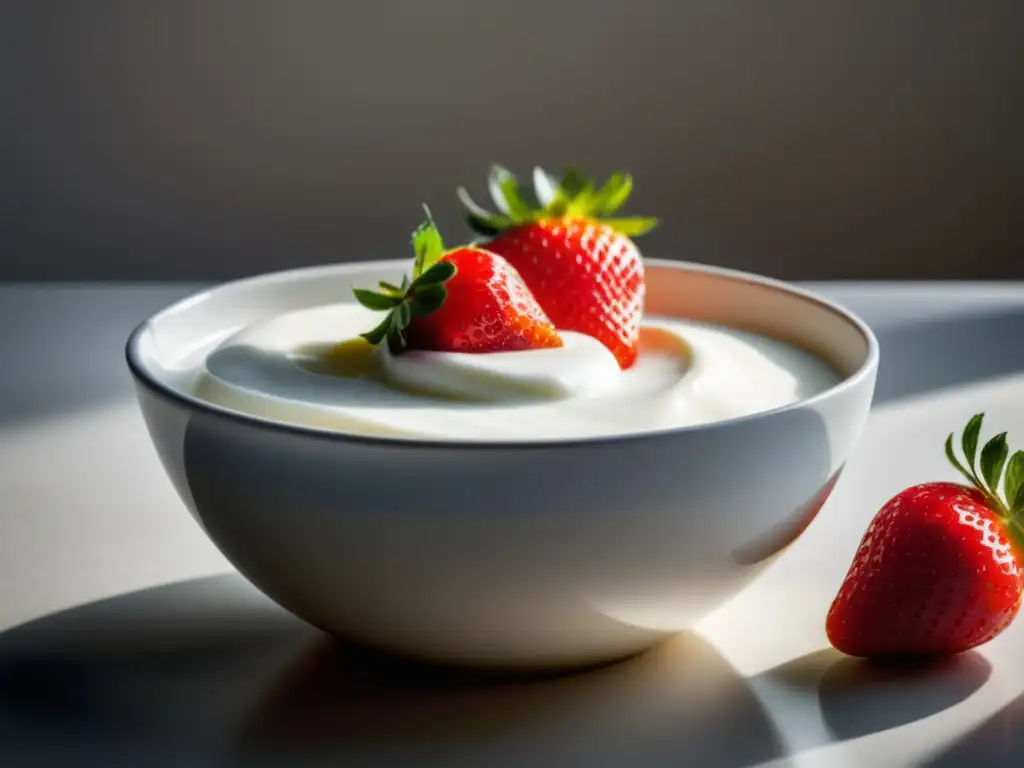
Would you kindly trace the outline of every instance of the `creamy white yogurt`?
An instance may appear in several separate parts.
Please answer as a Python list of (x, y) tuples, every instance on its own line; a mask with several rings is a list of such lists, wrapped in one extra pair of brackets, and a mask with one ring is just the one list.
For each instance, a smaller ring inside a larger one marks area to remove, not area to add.
[(757, 413), (813, 396), (838, 382), (838, 374), (815, 356), (776, 340), (735, 329), (664, 317), (645, 317), (639, 359), (632, 368), (621, 372), (612, 356), (596, 339), (565, 331), (563, 348), (521, 352), (482, 354), (409, 352), (393, 356), (383, 345), (367, 355), (333, 353), (339, 340), (352, 338), (379, 322), (379, 314), (353, 304), (338, 304), (289, 313), (245, 328), (221, 343), (204, 361), (196, 379), (195, 394), (210, 402), (245, 413), (302, 425), (366, 434), (461, 440), (549, 440), (637, 433), (711, 422)]

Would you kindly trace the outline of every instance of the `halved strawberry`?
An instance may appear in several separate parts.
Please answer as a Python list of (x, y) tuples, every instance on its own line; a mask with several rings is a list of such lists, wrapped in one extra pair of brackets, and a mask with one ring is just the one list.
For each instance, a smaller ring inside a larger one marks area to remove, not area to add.
[[(946, 456), (970, 483), (934, 482), (910, 487), (888, 501), (873, 520), (826, 618), (826, 632), (834, 648), (851, 655), (872, 658), (927, 656), (959, 653), (993, 639), (1011, 623), (1021, 606), (1024, 546), (1024, 451), (1017, 451), (1008, 459), (1006, 432), (995, 436), (977, 453), (983, 414), (976, 415), (966, 424), (961, 442), (967, 466), (958, 461), (953, 449), (953, 434), (946, 440)], [(1002, 477), (1003, 497), (998, 492)]]
[(359, 303), (371, 309), (388, 311), (387, 317), (375, 328), (361, 336), (375, 346), (386, 339), (392, 351), (411, 349), (479, 353), (562, 347), (562, 339), (516, 271), (502, 257), (481, 248), (465, 246), (447, 251), (426, 206), (426, 219), (412, 235), (415, 258), (411, 281), (407, 276), (398, 286), (384, 282), (379, 283), (380, 292), (355, 288), (354, 294)]
[(611, 216), (625, 203), (632, 189), (632, 176), (615, 172), (599, 189), (576, 169), (569, 169), (558, 182), (539, 167), (534, 170), (534, 201), (526, 201), (513, 174), (498, 164), (490, 172), (489, 191), (501, 213), (492, 213), (475, 204), (463, 187), (457, 192), (468, 211), (468, 221), (477, 232), (491, 237), (483, 246), (505, 258), (517, 270), (557, 328), (588, 334), (602, 342), (615, 356), (623, 370), (636, 361), (640, 324), (645, 296), (644, 269), (641, 255), (630, 237), (644, 234), (657, 225), (657, 219), (646, 217), (619, 218)]

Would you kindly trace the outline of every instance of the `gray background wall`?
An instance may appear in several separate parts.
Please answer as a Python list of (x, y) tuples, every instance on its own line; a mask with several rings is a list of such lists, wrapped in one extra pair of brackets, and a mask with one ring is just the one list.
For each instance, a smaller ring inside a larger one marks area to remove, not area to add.
[(634, 210), (663, 216), (665, 224), (643, 244), (647, 255), (709, 261), (788, 277), (1024, 277), (1024, 3), (977, 0), (750, 2), (731, 0), (362, 0), (253, 2), (98, 0), (0, 2), (0, 279), (220, 278), (309, 263), (403, 255), (422, 200), (430, 202), (452, 240), (463, 232), (452, 192), (461, 181), (481, 192), (484, 169), (495, 159), (526, 171), (535, 161), (557, 167), (574, 160), (602, 173), (625, 166), (638, 178)]

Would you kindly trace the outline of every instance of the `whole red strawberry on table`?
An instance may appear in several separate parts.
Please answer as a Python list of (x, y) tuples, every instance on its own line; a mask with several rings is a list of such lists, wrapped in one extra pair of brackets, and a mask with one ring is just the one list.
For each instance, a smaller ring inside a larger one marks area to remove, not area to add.
[(587, 334), (601, 341), (615, 356), (623, 370), (635, 363), (645, 294), (643, 258), (630, 237), (641, 236), (655, 227), (658, 220), (648, 217), (619, 217), (614, 215), (624, 205), (634, 186), (629, 174), (615, 173), (598, 188), (577, 169), (568, 169), (559, 181), (540, 168), (534, 170), (533, 199), (528, 199), (514, 175), (501, 165), (494, 165), (489, 176), (489, 191), (499, 212), (488, 211), (474, 203), (464, 188), (458, 191), (473, 229), (488, 238), (482, 247), (502, 257), (517, 270), (551, 321), (560, 329)]
[(502, 257), (481, 248), (466, 246), (446, 250), (428, 209), (426, 218), (412, 235), (415, 257), (411, 278), (405, 277), (399, 286), (381, 281), (378, 291), (354, 289), (356, 300), (368, 308), (388, 312), (382, 322), (362, 337), (375, 346), (386, 340), (393, 351), (409, 349), (475, 353), (511, 351), (562, 347), (563, 342), (557, 331), (517, 273)]
[(927, 657), (959, 653), (994, 639), (1012, 622), (1021, 605), (1024, 547), (1024, 450), (1010, 456), (1005, 432), (994, 436), (978, 451), (983, 415), (978, 413), (967, 423), (960, 441), (965, 461), (957, 459), (952, 433), (946, 441), (946, 454), (953, 465), (966, 479), (968, 483), (934, 482), (910, 487), (889, 500), (876, 515), (860, 543), (853, 562), (827, 616), (826, 629), (830, 641), (837, 650), (855, 656), (875, 658)]

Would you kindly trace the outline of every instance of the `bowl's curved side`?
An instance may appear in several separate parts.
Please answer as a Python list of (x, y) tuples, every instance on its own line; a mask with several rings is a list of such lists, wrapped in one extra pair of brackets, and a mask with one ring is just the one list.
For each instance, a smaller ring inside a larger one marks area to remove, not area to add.
[(718, 429), (662, 434), (643, 440), (477, 450), (470, 445), (434, 450), (418, 445), (346, 442), (275, 430), (210, 413), (191, 411), (139, 380), (138, 393), (146, 423), (173, 483), (204, 530), (238, 570), (278, 603), (327, 631), (394, 652), (449, 663), (509, 666), (575, 666), (626, 656), (691, 625), (743, 587), (810, 522), (859, 438), (871, 400), (873, 377), (831, 399)]
[(731, 302), (746, 324), (783, 338), (804, 333), (808, 347), (829, 357), (847, 376), (840, 384), (805, 401), (761, 414), (655, 434), (547, 443), (463, 443), (366, 437), (268, 422), (204, 404), (158, 377), (147, 358), (164, 354), (262, 315), (336, 297), (342, 285), (390, 277), (398, 262), (302, 270), (236, 282), (177, 304), (137, 329), (126, 350), (145, 422), (170, 479), (195, 518), (228, 559), (260, 589), (287, 609), (330, 632), (401, 654), (450, 663), (510, 666), (577, 666), (629, 655), (699, 620), (738, 591), (812, 522), (859, 438), (871, 403), (877, 369), (877, 343), (862, 321), (821, 299), (768, 279), (693, 265), (655, 264), (651, 300), (659, 312), (685, 306), (710, 320)]

